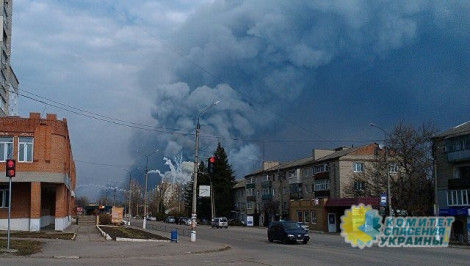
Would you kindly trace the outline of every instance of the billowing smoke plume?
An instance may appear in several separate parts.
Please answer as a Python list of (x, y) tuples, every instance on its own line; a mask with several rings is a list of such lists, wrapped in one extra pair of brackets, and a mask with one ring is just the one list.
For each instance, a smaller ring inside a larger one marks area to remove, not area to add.
[[(302, 98), (312, 99), (311, 106), (320, 105), (322, 95), (335, 94), (316, 85), (318, 70), (334, 62), (352, 60), (366, 65), (388, 56), (394, 51), (419, 41), (419, 33), (431, 28), (443, 28), (452, 24), (455, 14), (463, 14), (468, 7), (455, 0), (454, 6), (431, 1), (271, 1), (265, 0), (241, 1), (220, 1), (216, 0), (197, 11), (174, 33), (174, 37), (165, 43), (165, 49), (156, 56), (154, 62), (142, 76), (141, 85), (156, 102), (152, 112), (157, 128), (193, 134), (198, 112), (218, 100), (222, 101), (201, 117), (201, 159), (207, 158), (215, 149), (216, 142), (220, 141), (228, 153), (230, 162), (239, 176), (254, 169), (248, 161), (261, 161), (261, 151), (258, 142), (239, 141), (234, 139), (270, 138), (275, 130), (285, 130), (290, 127), (279, 114), (296, 106), (296, 101)], [(155, 134), (148, 140), (163, 150), (166, 156), (173, 156), (183, 151), (186, 160), (192, 160), (194, 149), (194, 135)], [(338, 78), (347, 73), (337, 73)], [(304, 113), (299, 116), (307, 116), (311, 113)], [(468, 23), (462, 26), (468, 30)], [(312, 113), (321, 111), (312, 109)], [(291, 131), (300, 131), (297, 127)]]

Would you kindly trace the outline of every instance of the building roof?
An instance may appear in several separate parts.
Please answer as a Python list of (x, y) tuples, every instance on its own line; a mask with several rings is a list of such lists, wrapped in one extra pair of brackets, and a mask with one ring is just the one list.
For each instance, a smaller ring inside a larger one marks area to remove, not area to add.
[(246, 180), (244, 179), (240, 179), (235, 181), (238, 183), (235, 184), (233, 188), (235, 189), (240, 188), (244, 188), (245, 186), (245, 184)]
[(305, 157), (300, 159), (289, 161), (284, 163), (280, 163), (279, 165), (266, 169), (261, 168), (253, 172), (246, 175), (245, 177), (254, 176), (259, 174), (276, 170), (285, 170), (290, 168), (302, 166), (312, 164), (319, 163), (330, 160), (339, 158), (347, 155), (352, 153), (359, 152), (367, 151), (371, 145), (378, 145), (374, 143), (373, 144), (369, 144), (357, 147), (351, 148), (346, 148), (335, 152), (329, 155), (320, 158), (315, 161), (312, 156)]
[(434, 138), (447, 138), (470, 134), (470, 121), (468, 121), (461, 124), (443, 132), (435, 136)]

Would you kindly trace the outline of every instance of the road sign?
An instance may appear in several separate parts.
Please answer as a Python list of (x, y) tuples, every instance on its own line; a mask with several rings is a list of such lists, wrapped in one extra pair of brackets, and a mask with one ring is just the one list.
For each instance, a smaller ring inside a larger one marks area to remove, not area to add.
[(386, 206), (387, 204), (387, 196), (384, 192), (384, 194), (381, 194), (380, 201), (380, 206)]

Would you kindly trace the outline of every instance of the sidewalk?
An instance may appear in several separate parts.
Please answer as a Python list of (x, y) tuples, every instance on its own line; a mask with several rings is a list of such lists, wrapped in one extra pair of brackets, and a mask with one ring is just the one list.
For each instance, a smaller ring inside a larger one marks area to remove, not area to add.
[[(153, 257), (179, 255), (221, 251), (230, 248), (226, 245), (199, 239), (195, 242), (191, 242), (189, 237), (179, 237), (177, 242), (123, 242), (110, 240), (106, 240), (100, 235), (96, 226), (86, 225), (77, 225), (73, 224), (65, 231), (76, 233), (76, 237), (73, 241), (69, 240), (54, 240), (40, 239), (44, 242), (42, 252), (37, 254), (31, 255), (31, 258), (121, 258), (144, 257)], [(153, 233), (164, 236), (169, 237), (166, 233), (153, 230), (146, 230)]]

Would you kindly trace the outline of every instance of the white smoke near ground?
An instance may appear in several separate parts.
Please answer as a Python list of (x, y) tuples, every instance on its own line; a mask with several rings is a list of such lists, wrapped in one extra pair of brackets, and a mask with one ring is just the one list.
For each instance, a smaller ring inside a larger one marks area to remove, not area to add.
[[(419, 31), (425, 31), (428, 26), (444, 27), (452, 22), (454, 13), (459, 13), (463, 5), (456, 2), (444, 6), (438, 1), (289, 1), (248, 0), (244, 1), (213, 1), (191, 15), (167, 43), (167, 49), (158, 53), (153, 64), (142, 74), (141, 85), (156, 102), (152, 112), (156, 128), (176, 129), (180, 132), (193, 134), (198, 113), (216, 101), (222, 102), (201, 117), (201, 148), (205, 157), (209, 156), (216, 146), (217, 140), (222, 140), (224, 148), (228, 151), (229, 161), (238, 175), (243, 175), (254, 168), (246, 161), (261, 162), (261, 152), (256, 143), (238, 142), (234, 138), (252, 138), (262, 135), (269, 137), (266, 133), (277, 126), (287, 126), (277, 114), (290, 109), (300, 97), (307, 94), (312, 95), (323, 89), (315, 85), (317, 70), (336, 60), (351, 59), (372, 63), (378, 58), (387, 57), (393, 51), (419, 41)], [(164, 150), (166, 156), (172, 156), (184, 152), (187, 159), (194, 155), (194, 136), (160, 134), (153, 137)], [(468, 29), (468, 23), (462, 27)]]
[(193, 166), (194, 166), (193, 162), (184, 161), (181, 153), (174, 157), (174, 163), (168, 158), (164, 157), (165, 165), (169, 167), (170, 170), (163, 173), (159, 170), (151, 170), (147, 172), (150, 174), (155, 173), (159, 175), (162, 183), (169, 183), (175, 185), (180, 184), (178, 185), (183, 185), (190, 181), (192, 176), (193, 170)]

